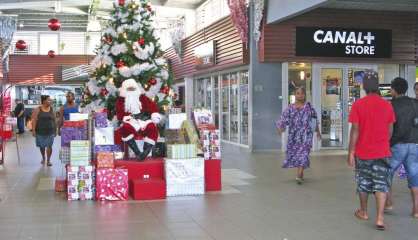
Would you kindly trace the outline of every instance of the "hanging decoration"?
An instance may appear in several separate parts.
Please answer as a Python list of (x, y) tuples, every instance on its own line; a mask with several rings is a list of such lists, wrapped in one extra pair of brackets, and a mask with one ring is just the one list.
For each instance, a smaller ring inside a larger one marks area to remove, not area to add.
[(230, 9), (231, 15), (232, 20), (235, 27), (238, 31), (241, 39), (243, 43), (244, 43), (246, 47), (248, 43), (248, 24), (247, 7), (246, 0), (228, 0), (228, 5)]
[(264, 14), (265, 0), (253, 0), (254, 2), (254, 38), (256, 42), (256, 46), (258, 47), (258, 43), (260, 39), (261, 35), (261, 25), (263, 18)]
[(148, 82), (149, 85), (153, 86), (157, 84), (157, 80), (155, 78), (151, 78)]
[(118, 5), (120, 6), (124, 6), (125, 4), (125, 0), (118, 0)]
[(142, 36), (139, 40), (138, 38), (138, 43), (140, 46), (144, 46), (145, 44), (145, 40)]
[(21, 51), (25, 50), (27, 47), (27, 45), (25, 41), (23, 40), (18, 40), (15, 45), (16, 49), (17, 49)]
[(119, 68), (121, 68), (125, 66), (125, 65), (124, 61), (120, 60), (119, 59), (116, 63), (116, 67)]
[(48, 21), (48, 26), (50, 30), (55, 31), (59, 30), (61, 26), (61, 25), (60, 21), (56, 18), (53, 18)]
[(13, 35), (17, 28), (17, 22), (15, 17), (7, 16), (1, 16), (0, 14), (0, 43), (1, 41), (0, 48), (0, 56), (2, 67), (3, 79), (7, 81), (7, 75), (9, 71), (9, 51), (13, 37)]
[(54, 50), (50, 50), (48, 51), (48, 55), (50, 58), (54, 58), (55, 56), (56, 55)]
[(185, 38), (184, 21), (185, 21), (184, 17), (176, 21), (175, 25), (173, 29), (170, 33), (171, 38), (173, 46), (173, 48), (176, 54), (181, 61), (182, 57), (182, 48), (181, 41)]

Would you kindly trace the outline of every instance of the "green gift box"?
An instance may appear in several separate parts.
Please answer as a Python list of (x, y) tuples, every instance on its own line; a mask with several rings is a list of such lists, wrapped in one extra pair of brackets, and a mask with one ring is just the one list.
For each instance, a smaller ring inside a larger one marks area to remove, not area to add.
[(167, 157), (173, 159), (191, 158), (196, 157), (197, 153), (197, 148), (196, 144), (173, 144), (167, 146)]

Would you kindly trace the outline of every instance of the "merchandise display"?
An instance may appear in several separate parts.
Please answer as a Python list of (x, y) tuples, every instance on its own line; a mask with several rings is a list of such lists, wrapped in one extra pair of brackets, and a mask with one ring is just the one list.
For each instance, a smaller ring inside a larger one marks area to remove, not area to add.
[(112, 127), (100, 128), (96, 127), (94, 130), (94, 142), (96, 146), (99, 145), (114, 145), (114, 128)]
[(90, 163), (90, 142), (87, 140), (73, 140), (72, 142), (71, 140), (70, 151), (70, 162), (71, 166), (88, 166)]
[(95, 126), (97, 128), (107, 128), (108, 126), (108, 119), (107, 121), (108, 116), (106, 112), (98, 112), (94, 114)]
[(185, 144), (186, 142), (185, 132), (184, 129), (167, 129), (164, 131), (165, 139), (165, 143), (168, 144)]
[(187, 114), (185, 113), (179, 113), (177, 114), (169, 114), (168, 121), (168, 129), (180, 129), (183, 122), (187, 120)]
[(97, 168), (114, 168), (114, 153), (112, 152), (97, 152), (96, 154)]

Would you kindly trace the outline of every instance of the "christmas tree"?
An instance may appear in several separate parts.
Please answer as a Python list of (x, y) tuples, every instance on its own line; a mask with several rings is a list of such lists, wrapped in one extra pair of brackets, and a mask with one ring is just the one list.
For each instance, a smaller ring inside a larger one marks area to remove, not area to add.
[(115, 101), (119, 95), (119, 89), (124, 81), (128, 79), (133, 79), (138, 83), (141, 90), (145, 95), (158, 104), (160, 113), (172, 103), (172, 97), (173, 93), (171, 89), (172, 76), (169, 71), (167, 63), (163, 57), (160, 45), (154, 31), (152, 19), (154, 12), (148, 0), (115, 0), (114, 7), (108, 25), (103, 32), (100, 46), (96, 50), (96, 56), (91, 63), (93, 71), (89, 81), (86, 86), (82, 107), (88, 111), (106, 108), (111, 119), (116, 113)]

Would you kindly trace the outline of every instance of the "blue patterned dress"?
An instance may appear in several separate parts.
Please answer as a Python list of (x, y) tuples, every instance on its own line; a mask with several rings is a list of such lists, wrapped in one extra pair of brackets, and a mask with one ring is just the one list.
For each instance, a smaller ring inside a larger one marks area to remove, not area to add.
[(279, 119), (276, 123), (276, 127), (279, 128), (284, 129), (288, 126), (289, 131), (286, 154), (286, 158), (283, 164), (283, 168), (299, 168), (297, 167), (309, 168), (310, 164), (309, 155), (312, 147), (313, 135), (313, 131), (310, 125), (312, 118), (317, 118), (316, 112), (310, 103), (306, 103), (303, 107), (298, 109), (294, 104), (289, 105), (289, 107), (284, 111)]

